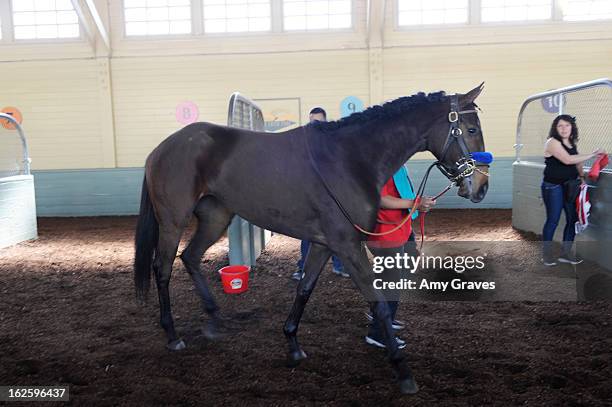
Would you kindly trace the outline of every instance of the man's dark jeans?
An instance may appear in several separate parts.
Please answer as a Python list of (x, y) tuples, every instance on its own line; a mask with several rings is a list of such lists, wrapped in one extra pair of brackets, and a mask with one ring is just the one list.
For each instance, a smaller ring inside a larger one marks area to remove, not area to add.
[[(310, 246), (310, 242), (306, 240), (301, 240), (301, 257), (297, 264), (298, 268), (303, 272), (304, 263)], [(336, 270), (343, 271), (344, 268), (340, 260), (334, 255), (332, 255), (333, 268)]]

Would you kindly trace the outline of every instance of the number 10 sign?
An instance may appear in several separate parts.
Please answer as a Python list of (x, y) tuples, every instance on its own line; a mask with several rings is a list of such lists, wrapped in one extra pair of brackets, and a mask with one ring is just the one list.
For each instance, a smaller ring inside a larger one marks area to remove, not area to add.
[(546, 112), (556, 114), (560, 114), (564, 110), (563, 108), (566, 104), (567, 99), (565, 94), (557, 94), (548, 96), (541, 99), (542, 107)]

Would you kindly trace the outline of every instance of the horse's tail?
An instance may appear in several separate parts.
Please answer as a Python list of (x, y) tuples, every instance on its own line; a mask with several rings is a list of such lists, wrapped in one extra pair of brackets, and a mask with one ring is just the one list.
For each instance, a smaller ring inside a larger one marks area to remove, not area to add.
[(150, 286), (150, 278), (152, 265), (156, 248), (158, 243), (159, 231), (159, 225), (154, 213), (148, 190), (146, 175), (143, 180), (140, 209), (135, 237), (134, 282), (137, 296), (142, 299), (146, 299)]

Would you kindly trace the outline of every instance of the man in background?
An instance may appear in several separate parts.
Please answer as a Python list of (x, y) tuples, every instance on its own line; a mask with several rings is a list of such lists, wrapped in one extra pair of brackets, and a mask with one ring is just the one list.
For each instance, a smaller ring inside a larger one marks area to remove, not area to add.
[[(291, 278), (298, 281), (301, 280), (304, 274), (303, 270), (305, 261), (310, 244), (306, 239), (301, 242), (301, 257), (297, 264), (298, 270), (292, 274)], [(326, 111), (320, 107), (314, 107), (309, 114), (309, 122), (320, 121), (324, 122), (327, 121)], [(333, 273), (342, 277), (350, 277), (350, 275), (344, 271), (344, 268), (340, 260), (334, 255), (332, 255)]]

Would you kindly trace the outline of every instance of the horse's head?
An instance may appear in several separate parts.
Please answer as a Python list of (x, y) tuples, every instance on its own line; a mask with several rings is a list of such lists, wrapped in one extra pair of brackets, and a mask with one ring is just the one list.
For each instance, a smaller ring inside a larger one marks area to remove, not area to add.
[(488, 162), (478, 162), (476, 157), (472, 157), (473, 152), (484, 152), (484, 141), (480, 123), (477, 113), (477, 107), (474, 102), (483, 89), (483, 83), (466, 94), (449, 95), (449, 102), (441, 119), (436, 121), (428, 137), (428, 148), (438, 159), (440, 169), (450, 180), (454, 180), (459, 187), (458, 195), (475, 202), (480, 202), (486, 195), (488, 188)]

